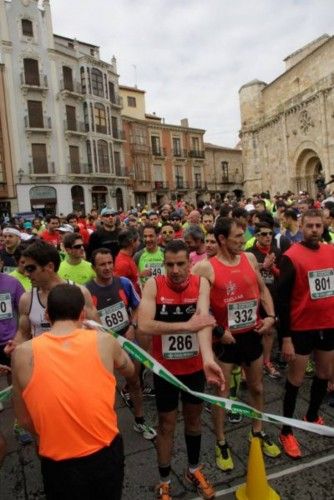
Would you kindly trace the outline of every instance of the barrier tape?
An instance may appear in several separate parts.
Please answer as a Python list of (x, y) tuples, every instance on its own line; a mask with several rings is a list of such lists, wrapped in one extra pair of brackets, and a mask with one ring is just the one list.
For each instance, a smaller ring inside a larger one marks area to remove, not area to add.
[(12, 385), (11, 385), (0, 391), (0, 402), (3, 402), (9, 400), (12, 396)]
[(122, 347), (130, 356), (138, 361), (157, 375), (164, 379), (176, 387), (197, 397), (211, 404), (217, 405), (224, 409), (231, 411), (231, 412), (241, 414), (246, 417), (276, 424), (285, 424), (299, 429), (308, 431), (325, 436), (334, 437), (334, 429), (328, 426), (316, 424), (282, 416), (261, 412), (244, 403), (235, 401), (217, 396), (191, 390), (158, 362), (149, 354), (137, 345), (116, 333), (110, 330), (105, 328), (100, 324), (91, 320), (86, 320), (85, 323), (91, 328), (100, 330), (107, 333), (112, 334)]

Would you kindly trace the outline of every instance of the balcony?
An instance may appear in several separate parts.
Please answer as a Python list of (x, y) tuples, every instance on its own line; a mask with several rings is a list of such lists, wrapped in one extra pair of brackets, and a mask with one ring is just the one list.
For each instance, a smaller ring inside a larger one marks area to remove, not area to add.
[(84, 98), (83, 95), (82, 87), (80, 82), (76, 81), (72, 81), (64, 82), (64, 80), (60, 80), (60, 92), (63, 96), (67, 97), (71, 97), (82, 100)]
[(85, 136), (87, 133), (85, 123), (76, 121), (71, 123), (66, 120), (64, 120), (64, 127), (65, 133), (66, 135), (77, 136)]
[(47, 75), (40, 73), (32, 74), (34, 75), (22, 73), (20, 75), (21, 87), (24, 93), (28, 91), (34, 91), (43, 92), (43, 96), (48, 89), (48, 82)]
[(123, 98), (120, 96), (114, 95), (110, 97), (110, 102), (112, 107), (119, 108), (120, 110), (123, 106)]
[(169, 187), (169, 186), (168, 182), (162, 181), (156, 181), (154, 182), (155, 190), (159, 192), (164, 191), (168, 191)]
[(68, 172), (68, 175), (75, 176), (90, 176), (92, 173), (92, 166), (87, 163), (80, 163), (82, 162), (78, 163), (68, 164), (67, 168)]
[(154, 147), (150, 149), (152, 150), (151, 151), (153, 156), (162, 158), (166, 157), (166, 150), (167, 149), (158, 147)]
[(149, 155), (150, 153), (150, 149), (148, 145), (146, 144), (144, 144), (132, 142), (130, 148), (131, 146), (131, 149), (132, 153), (137, 154), (144, 154)]
[(177, 158), (187, 158), (188, 154), (187, 150), (185, 149), (173, 149), (173, 156)]
[(186, 181), (177, 180), (175, 183), (175, 189), (180, 190), (188, 190), (189, 188), (189, 183)]
[(227, 176), (223, 176), (222, 179), (222, 184), (226, 185), (233, 184), (234, 184), (234, 181)]
[(190, 150), (189, 153), (189, 157), (192, 158), (197, 158), (204, 159), (205, 157), (205, 153), (204, 151), (196, 150)]
[(138, 179), (134, 179), (133, 184), (133, 191), (138, 192), (150, 192), (152, 188), (152, 184), (150, 180)]
[(120, 141), (125, 141), (125, 135), (124, 131), (119, 129), (113, 128), (112, 131), (112, 135), (113, 139)]
[(28, 115), (27, 114), (24, 118), (24, 126), (26, 130), (26, 131), (29, 135), (33, 133), (46, 134), (50, 134), (51, 132), (51, 117), (49, 117), (41, 116), (38, 120), (36, 119), (29, 119)]
[(205, 182), (203, 181), (195, 181), (194, 184), (194, 189), (197, 191), (206, 191), (206, 189), (207, 187)]
[(38, 161), (38, 164), (33, 162), (29, 162), (29, 175), (31, 176), (42, 177), (46, 177), (55, 175), (55, 163), (46, 161), (44, 162)]

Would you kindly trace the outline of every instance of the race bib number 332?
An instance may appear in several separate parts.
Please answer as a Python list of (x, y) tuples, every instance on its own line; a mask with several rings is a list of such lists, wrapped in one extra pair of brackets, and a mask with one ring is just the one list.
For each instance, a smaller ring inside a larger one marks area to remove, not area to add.
[(330, 268), (326, 269), (313, 271), (308, 271), (308, 278), (311, 297), (314, 300), (334, 296), (334, 268)]
[(246, 328), (250, 328), (256, 325), (257, 315), (257, 310), (258, 304), (256, 299), (242, 302), (228, 303), (228, 325), (231, 330), (234, 331), (240, 330)]

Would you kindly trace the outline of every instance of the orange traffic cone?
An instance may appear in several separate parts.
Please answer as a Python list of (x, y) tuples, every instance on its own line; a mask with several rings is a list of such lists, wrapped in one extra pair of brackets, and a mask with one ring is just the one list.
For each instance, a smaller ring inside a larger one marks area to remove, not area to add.
[(267, 481), (265, 467), (261, 447), (260, 439), (256, 437), (252, 437), (251, 443), (248, 464), (246, 484), (243, 485), (236, 490), (236, 496), (237, 500), (279, 500), (280, 496), (271, 488)]

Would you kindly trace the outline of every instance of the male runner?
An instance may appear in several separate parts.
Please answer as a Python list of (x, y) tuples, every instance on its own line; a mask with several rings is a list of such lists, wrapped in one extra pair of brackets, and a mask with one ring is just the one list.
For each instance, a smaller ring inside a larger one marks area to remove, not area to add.
[(5, 227), (2, 232), (4, 243), (4, 248), (0, 252), (0, 262), (2, 266), (2, 272), (9, 274), (11, 272), (15, 270), (16, 266), (16, 261), (14, 255), (15, 251), (21, 242), (21, 233), (17, 228), (13, 227)]
[(133, 257), (138, 268), (141, 284), (143, 287), (150, 276), (155, 276), (164, 274), (164, 253), (158, 245), (158, 233), (159, 231), (157, 227), (151, 224), (146, 224), (143, 229), (143, 237), (145, 245), (145, 248), (137, 252)]
[(83, 330), (81, 321), (86, 300), (80, 287), (67, 284), (53, 286), (47, 298), (47, 319), (52, 325), (49, 331), (18, 346), (13, 355), (13, 386), (15, 411), (20, 423), (39, 438), (38, 444), (46, 499), (87, 499), (91, 498), (121, 500), (124, 467), (123, 445), (117, 424), (117, 416), (114, 408), (116, 383), (114, 373), (116, 367), (123, 376), (132, 376), (134, 368), (128, 356), (110, 335), (92, 330)]
[(138, 231), (135, 228), (131, 227), (128, 229), (122, 230), (119, 234), (119, 240), (120, 250), (116, 257), (114, 264), (114, 274), (118, 276), (123, 276), (128, 278), (132, 283), (134, 287), (138, 294), (142, 293), (141, 292), (139, 284), (139, 279), (138, 270), (133, 258), (134, 255), (140, 243)]
[[(193, 390), (203, 392), (205, 379), (210, 383), (223, 384), (222, 372), (214, 360), (211, 344), (211, 330), (215, 323), (213, 317), (209, 315), (209, 285), (207, 280), (190, 274), (189, 249), (182, 240), (174, 240), (166, 246), (164, 260), (166, 274), (150, 278), (145, 285), (138, 315), (139, 329), (145, 334), (153, 336), (153, 356), (174, 375)], [(157, 440), (157, 448), (160, 483), (157, 487), (157, 498), (161, 500), (170, 500), (170, 476), (173, 440), (176, 424), (180, 392), (182, 400), (188, 461), (188, 467), (185, 478), (190, 483), (196, 486), (199, 494), (204, 498), (209, 499), (214, 497), (214, 490), (203, 474), (199, 465), (201, 438), (201, 420), (202, 402), (197, 398), (176, 388), (162, 378), (154, 375), (154, 380), (159, 421)]]
[(85, 256), (83, 240), (80, 233), (71, 233), (64, 236), (63, 245), (67, 255), (65, 259), (61, 263), (59, 268), (58, 275), (63, 279), (72, 281), (76, 284), (80, 284), (83, 285), (95, 277), (95, 273), (90, 262), (86, 261), (84, 257)]
[[(283, 339), (282, 354), (289, 363), (283, 406), (283, 415), (287, 417), (293, 417), (299, 388), (303, 382), (306, 365), (311, 353), (314, 352), (315, 368), (315, 375), (312, 382), (309, 407), (305, 417), (306, 421), (323, 424), (324, 420), (318, 413), (327, 389), (327, 385), (334, 362), (334, 245), (320, 243), (324, 227), (321, 210), (311, 209), (302, 213), (301, 226), (303, 241), (294, 245), (283, 255), (281, 262), (281, 270), (279, 287), (280, 305), (280, 315)], [(298, 441), (293, 434), (290, 426), (285, 425), (282, 429), (280, 440), (286, 454), (292, 458), (301, 458), (301, 453)]]
[[(234, 365), (240, 365), (244, 368), (250, 399), (251, 405), (259, 411), (263, 410), (263, 379), (262, 335), (272, 328), (275, 322), (274, 306), (270, 294), (261, 277), (255, 257), (251, 254), (242, 252), (242, 248), (244, 243), (242, 223), (235, 219), (219, 217), (216, 222), (214, 231), (218, 246), (218, 252), (216, 256), (199, 264), (196, 273), (207, 278), (211, 285), (210, 306), (219, 327), (225, 330), (222, 340), (225, 345), (223, 350), (217, 355), (226, 380), (225, 389), (218, 394), (224, 397), (228, 397), (230, 376)], [(232, 470), (234, 466), (230, 449), (225, 438), (224, 425), (225, 411), (215, 405), (213, 414), (217, 441), (216, 450), (216, 465), (223, 471)], [(252, 435), (261, 439), (263, 452), (270, 457), (276, 457), (280, 455), (279, 449), (262, 429), (262, 424), (261, 420), (254, 420), (252, 428)], [(260, 320), (259, 315), (259, 309), (260, 303), (267, 315), (264, 319)]]
[[(113, 275), (113, 258), (110, 250), (102, 248), (94, 251), (91, 258), (96, 277), (85, 285), (91, 294), (99, 314), (102, 325), (113, 330), (117, 333), (124, 336), (130, 340), (134, 341), (137, 327), (136, 317), (140, 299), (129, 279), (125, 277), (117, 277)], [(134, 407), (135, 422), (133, 427), (135, 431), (141, 433), (145, 439), (151, 440), (155, 438), (156, 434), (155, 430), (146, 424), (143, 414), (143, 395), (140, 383), (139, 375), (141, 367), (140, 362), (134, 361), (135, 368), (135, 372), (132, 378), (127, 381), (130, 394)]]

